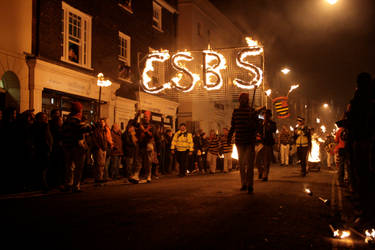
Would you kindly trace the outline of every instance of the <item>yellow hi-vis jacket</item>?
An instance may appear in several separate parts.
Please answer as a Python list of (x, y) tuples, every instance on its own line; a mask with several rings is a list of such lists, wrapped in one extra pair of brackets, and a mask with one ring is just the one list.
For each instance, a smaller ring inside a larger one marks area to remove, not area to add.
[(192, 152), (194, 149), (194, 145), (192, 137), (192, 134), (187, 132), (181, 132), (180, 130), (176, 132), (173, 138), (171, 145), (171, 150), (177, 149), (175, 150), (180, 151), (186, 151), (188, 150)]
[(297, 137), (296, 140), (296, 146), (299, 147), (308, 147), (309, 145), (309, 140), (307, 130), (307, 128), (303, 127), (299, 127), (295, 129)]

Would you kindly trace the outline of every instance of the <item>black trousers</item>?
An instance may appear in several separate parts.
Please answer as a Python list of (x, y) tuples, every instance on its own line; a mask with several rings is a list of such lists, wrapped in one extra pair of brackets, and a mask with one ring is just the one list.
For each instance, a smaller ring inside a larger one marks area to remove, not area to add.
[(188, 162), (188, 157), (189, 151), (176, 151), (176, 159), (179, 165), (179, 174), (180, 176), (184, 176), (185, 175)]
[(298, 160), (300, 160), (301, 167), (301, 171), (302, 175), (306, 175), (307, 156), (308, 154), (308, 147), (298, 147), (297, 150), (297, 154)]

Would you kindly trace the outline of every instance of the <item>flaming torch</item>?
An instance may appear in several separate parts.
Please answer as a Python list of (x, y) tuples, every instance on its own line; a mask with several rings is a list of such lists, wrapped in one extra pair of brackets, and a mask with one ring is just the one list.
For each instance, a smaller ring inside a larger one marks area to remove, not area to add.
[(320, 125), (322, 126), (320, 127), (323, 133), (327, 132), (326, 131), (326, 127), (324, 125)]
[(240, 159), (238, 157), (238, 152), (237, 148), (235, 144), (233, 144), (232, 152), (231, 157), (236, 160)]
[(366, 239), (365, 237), (365, 242), (369, 244), (375, 244), (375, 229), (370, 230), (372, 231), (368, 230), (365, 231)]
[(299, 84), (295, 85), (293, 85), (291, 86), (287, 96), (295, 89), (297, 89), (299, 86)]
[(311, 149), (311, 150), (308, 156), (308, 161), (309, 169), (311, 170), (320, 171), (320, 144), (318, 140), (318, 138), (315, 133), (312, 137), (311, 144), (312, 142)]

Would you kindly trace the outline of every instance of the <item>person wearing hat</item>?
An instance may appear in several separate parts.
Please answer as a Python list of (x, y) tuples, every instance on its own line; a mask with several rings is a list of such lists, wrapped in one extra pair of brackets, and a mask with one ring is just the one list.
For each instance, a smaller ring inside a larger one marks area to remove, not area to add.
[[(256, 156), (257, 160), (255, 162), (257, 163), (257, 167), (259, 171), (259, 177), (264, 181), (268, 181), (269, 170), (273, 155), (273, 145), (275, 144), (274, 135), (276, 132), (276, 123), (271, 120), (272, 115), (272, 111), (270, 109), (266, 109), (263, 122), (261, 124), (261, 128), (259, 132), (260, 138), (261, 138), (261, 142), (263, 146)], [(258, 164), (260, 163), (259, 159), (262, 159), (263, 165)]]
[(67, 119), (64, 123), (62, 129), (62, 140), (64, 152), (66, 168), (65, 184), (62, 191), (67, 191), (80, 192), (80, 185), (84, 160), (84, 154), (83, 135), (85, 132), (82, 128), (81, 124), (82, 114), (82, 104), (79, 102), (73, 102), (71, 105), (71, 111)]
[(172, 154), (176, 154), (176, 159), (179, 165), (179, 176), (183, 177), (184, 176), (186, 175), (186, 169), (188, 162), (188, 155), (192, 155), (192, 154), (194, 150), (194, 145), (193, 141), (192, 134), (187, 132), (185, 123), (181, 123), (180, 125), (180, 129), (177, 131), (173, 137), (171, 145), (171, 152)]
[(254, 148), (256, 140), (256, 135), (259, 128), (260, 122), (257, 116), (257, 114), (253, 108), (249, 106), (249, 93), (241, 93), (239, 97), (240, 105), (238, 109), (234, 109), (232, 116), (231, 123), (231, 127), (228, 136), (228, 144), (231, 143), (232, 137), (235, 132), (235, 144), (238, 149), (239, 159), (240, 174), (241, 180), (241, 191), (247, 190), (249, 194), (253, 194), (253, 182), (254, 166), (255, 150)]
[(308, 153), (311, 147), (311, 134), (310, 130), (304, 123), (305, 119), (303, 117), (299, 116), (297, 118), (297, 124), (298, 124), (295, 130), (294, 131), (294, 136), (296, 143), (298, 160), (300, 161), (301, 167), (301, 174), (303, 177), (306, 176), (306, 172), (307, 160)]

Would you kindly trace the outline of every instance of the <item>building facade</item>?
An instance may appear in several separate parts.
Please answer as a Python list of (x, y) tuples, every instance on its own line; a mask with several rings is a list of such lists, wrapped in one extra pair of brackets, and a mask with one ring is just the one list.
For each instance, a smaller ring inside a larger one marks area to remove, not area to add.
[[(85, 116), (90, 120), (98, 119), (98, 106), (102, 117), (108, 117), (110, 121), (126, 123), (132, 117), (137, 109), (145, 110), (148, 106), (141, 103), (142, 92), (139, 86), (140, 74), (144, 58), (152, 48), (175, 49), (177, 12), (175, 1), (155, 0), (143, 0), (137, 1), (127, 0), (89, 1), (67, 0), (10, 0), (1, 2), (2, 8), (9, 10), (9, 17), (3, 17), (18, 25), (9, 25), (5, 22), (0, 22), (2, 26), (11, 28), (1, 30), (3, 36), (12, 37), (10, 41), (2, 40), (0, 44), (0, 63), (8, 67), (2, 67), (0, 74), (2, 78), (2, 106), (16, 106), (21, 112), (28, 109), (48, 112), (55, 108), (61, 109), (64, 114), (68, 112), (72, 101), (79, 101), (83, 104)], [(178, 104), (154, 96), (152, 106), (161, 112), (168, 109), (162, 105), (174, 106), (174, 112), (154, 113), (161, 117), (169, 117), (174, 121)], [(99, 106), (99, 88), (97, 84), (97, 73), (103, 73), (105, 78), (111, 81), (112, 85), (101, 89), (101, 102)]]

